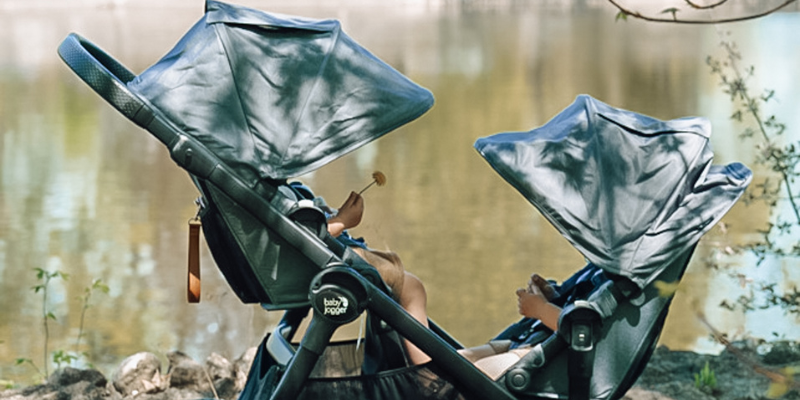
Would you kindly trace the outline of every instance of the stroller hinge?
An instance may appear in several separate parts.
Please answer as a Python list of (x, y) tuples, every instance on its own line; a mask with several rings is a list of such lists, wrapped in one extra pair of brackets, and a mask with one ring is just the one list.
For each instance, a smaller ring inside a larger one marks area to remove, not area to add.
[(596, 336), (602, 320), (600, 313), (587, 302), (578, 300), (572, 306), (567, 308), (563, 314), (559, 323), (559, 331), (566, 339), (569, 344), (568, 349), (568, 365), (567, 370), (568, 376), (569, 400), (589, 400), (591, 383), (594, 365)]

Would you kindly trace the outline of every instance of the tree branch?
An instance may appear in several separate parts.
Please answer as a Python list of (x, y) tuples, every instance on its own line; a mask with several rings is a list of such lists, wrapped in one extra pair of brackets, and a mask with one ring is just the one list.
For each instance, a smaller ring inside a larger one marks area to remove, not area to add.
[[(797, 1), (798, 0), (786, 0), (781, 4), (765, 11), (754, 14), (739, 17), (715, 19), (698, 20), (692, 19), (681, 19), (676, 17), (674, 12), (672, 18), (660, 18), (647, 16), (635, 11), (632, 11), (622, 6), (615, 0), (608, 0), (608, 2), (618, 9), (620, 14), (651, 22), (679, 23), (680, 24), (711, 24), (730, 23), (751, 20), (763, 17), (773, 13)], [(717, 7), (729, 0), (722, 0), (710, 6), (700, 6), (707, 8)], [(685, 0), (694, 7), (696, 4), (690, 2), (692, 0)]]

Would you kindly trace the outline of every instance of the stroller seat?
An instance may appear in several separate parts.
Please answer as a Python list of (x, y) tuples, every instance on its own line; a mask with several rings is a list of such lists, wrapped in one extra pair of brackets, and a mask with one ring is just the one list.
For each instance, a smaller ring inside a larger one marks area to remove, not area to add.
[[(348, 38), (338, 23), (278, 15), (210, 0), (204, 15), (166, 56), (137, 76), (85, 38), (72, 33), (59, 46), (59, 55), (80, 78), (124, 115), (163, 142), (176, 164), (187, 171), (201, 194), (203, 230), (216, 263), (240, 301), (284, 312), (283, 320), (261, 344), (240, 399), (291, 399), (316, 397), (358, 399), (445, 398), (505, 399), (613, 399), (621, 397), (647, 362), (670, 302), (654, 293), (653, 282), (679, 280), (698, 240), (733, 204), (750, 181), (749, 171), (741, 165), (711, 166), (707, 122), (697, 119), (664, 122), (610, 107), (584, 95), (544, 127), (528, 132), (500, 134), (478, 140), (474, 146), (497, 172), (528, 199), (608, 279), (565, 302), (558, 332), (546, 332), (534, 321), (518, 321), (499, 335), (532, 345), (532, 350), (495, 382), (456, 352), (462, 345), (434, 322), (426, 329), (396, 303), (375, 269), (327, 233), (325, 216), (319, 209), (294, 195), (286, 180), (309, 173), (423, 115), (432, 105), (434, 96)], [(368, 315), (365, 340), (357, 363), (348, 363), (350, 372), (322, 378), (328, 359), (344, 352), (329, 340), (337, 327), (355, 320), (364, 313)], [(427, 366), (407, 366), (399, 339), (405, 337), (433, 359)], [(294, 336), (311, 309), (313, 317), (298, 344)]]

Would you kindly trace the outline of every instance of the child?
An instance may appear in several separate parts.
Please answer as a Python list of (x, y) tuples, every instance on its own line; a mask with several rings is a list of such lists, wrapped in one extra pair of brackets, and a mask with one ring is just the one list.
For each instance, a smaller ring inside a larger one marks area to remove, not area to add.
[[(520, 288), (515, 291), (518, 298), (518, 312), (525, 317), (541, 321), (547, 327), (553, 331), (558, 331), (558, 321), (562, 308), (550, 302), (559, 295), (551, 284), (538, 274), (532, 274), (526, 288)], [(458, 351), (463, 356), (475, 364), (477, 368), (493, 379), (499, 378), (506, 370), (517, 362), (530, 350), (530, 346), (521, 346), (512, 348), (512, 340), (494, 340), (485, 345)]]
[[(361, 221), (364, 210), (364, 201), (362, 196), (352, 191), (347, 199), (338, 210), (332, 210), (326, 206), (321, 198), (315, 198), (311, 191), (297, 183), (292, 183), (291, 186), (305, 197), (311, 196), (328, 216), (327, 229), (329, 234), (352, 249), (369, 264), (376, 268), (384, 282), (391, 288), (394, 299), (413, 317), (425, 327), (429, 327), (426, 309), (427, 305), (427, 295), (421, 280), (414, 275), (406, 271), (398, 255), (394, 252), (374, 250), (367, 247), (363, 240), (352, 238), (346, 230), (356, 227)], [(429, 362), (431, 358), (407, 340), (403, 340), (410, 362), (415, 365)]]

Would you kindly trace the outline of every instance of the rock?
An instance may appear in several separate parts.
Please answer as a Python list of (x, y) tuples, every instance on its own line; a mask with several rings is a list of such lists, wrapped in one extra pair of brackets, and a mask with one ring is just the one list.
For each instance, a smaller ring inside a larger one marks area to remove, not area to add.
[(172, 351), (167, 356), (170, 364), (168, 373), (169, 375), (169, 387), (172, 388), (187, 390), (205, 394), (212, 394), (211, 380), (204, 367), (186, 354), (179, 351)]
[(216, 353), (212, 353), (206, 360), (206, 366), (209, 375), (214, 384), (217, 396), (224, 399), (234, 399), (240, 390), (236, 389), (236, 369), (235, 365), (225, 358)]
[(251, 347), (242, 354), (234, 363), (236, 367), (246, 375), (248, 374), (252, 364), (258, 351), (258, 347)]
[(252, 347), (246, 351), (234, 362), (236, 374), (236, 385), (235, 385), (237, 392), (241, 392), (244, 389), (250, 369), (257, 353), (258, 347)]
[(84, 370), (67, 367), (56, 371), (49, 377), (46, 383), (25, 388), (0, 392), (0, 399), (7, 400), (103, 400), (117, 400), (108, 388), (106, 378), (97, 370)]
[(770, 365), (779, 365), (795, 363), (800, 361), (800, 346), (792, 342), (781, 341), (773, 343), (770, 348), (763, 357), (763, 363)]
[(212, 380), (215, 381), (219, 379), (226, 379), (235, 377), (234, 365), (228, 360), (217, 353), (212, 353), (206, 360), (206, 366), (209, 375)]
[(620, 400), (678, 400), (660, 393), (652, 391), (634, 387), (626, 393), (624, 397)]
[(116, 390), (125, 397), (130, 396), (134, 396), (139, 394), (157, 392), (166, 389), (166, 382), (162, 377), (160, 372), (161, 368), (161, 363), (157, 356), (151, 353), (145, 352), (141, 352), (124, 359), (112, 376), (113, 385)]
[(86, 382), (88, 385), (98, 387), (106, 387), (107, 383), (106, 377), (100, 372), (94, 369), (89, 369), (83, 370), (70, 367), (65, 367), (54, 372), (47, 381), (49, 385), (56, 386), (69, 386), (77, 383)]
[(159, 393), (151, 394), (146, 394), (142, 396), (133, 397), (125, 400), (196, 400), (206, 398), (203, 394), (195, 391), (183, 388), (168, 388), (167, 390)]

